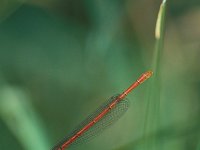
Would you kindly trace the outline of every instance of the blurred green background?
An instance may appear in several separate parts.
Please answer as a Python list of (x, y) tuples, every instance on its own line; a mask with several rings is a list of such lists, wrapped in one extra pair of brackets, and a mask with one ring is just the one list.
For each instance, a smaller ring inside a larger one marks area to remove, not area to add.
[[(161, 1), (155, 0), (28, 0), (0, 0), (0, 150), (48, 150), (75, 127), (101, 104), (112, 95), (121, 92), (131, 84), (142, 73), (151, 68), (154, 57), (155, 38), (154, 33), (157, 16)], [(160, 87), (154, 89), (154, 94), (159, 95), (159, 104), (149, 97), (150, 87), (154, 87), (153, 82), (147, 81), (128, 96), (131, 106), (127, 112), (117, 123), (93, 140), (80, 146), (73, 148), (79, 150), (200, 150), (200, 59), (200, 1), (196, 0), (168, 1), (165, 28), (164, 47), (157, 63), (160, 67), (159, 82)], [(158, 105), (159, 109), (155, 110), (153, 105)], [(154, 129), (150, 124), (154, 123)]]

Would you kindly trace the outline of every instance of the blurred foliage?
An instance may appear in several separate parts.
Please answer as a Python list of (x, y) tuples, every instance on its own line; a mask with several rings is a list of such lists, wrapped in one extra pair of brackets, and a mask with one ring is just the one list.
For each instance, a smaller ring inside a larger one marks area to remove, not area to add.
[[(200, 79), (199, 57), (200, 23), (200, 1), (196, 0), (169, 1), (166, 12), (164, 47), (156, 62), (154, 33), (160, 1), (104, 0), (28, 0), (0, 0), (0, 133), (0, 149), (31, 150), (35, 149), (42, 150), (50, 149), (57, 141), (68, 133), (89, 114), (108, 98), (114, 94), (122, 92), (127, 87), (143, 72), (152, 68), (152, 60), (160, 67), (159, 79), (156, 84), (159, 84), (159, 88), (155, 85), (154, 79), (145, 83), (128, 96), (131, 102), (131, 106), (126, 114), (113, 126), (92, 141), (75, 148), (83, 150), (115, 150), (143, 150), (154, 142), (160, 146), (152, 146), (151, 149), (174, 150), (200, 150), (200, 100)], [(157, 116), (156, 127), (152, 130), (150, 125), (154, 120)], [(159, 95), (158, 100), (149, 97), (149, 93)], [(154, 109), (154, 103), (159, 110)]]

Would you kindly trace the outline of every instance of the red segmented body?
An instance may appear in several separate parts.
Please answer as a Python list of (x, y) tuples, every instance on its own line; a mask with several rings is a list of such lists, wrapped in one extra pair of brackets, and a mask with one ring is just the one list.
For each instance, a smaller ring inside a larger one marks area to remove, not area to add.
[(91, 128), (94, 124), (98, 123), (98, 121), (104, 117), (111, 109), (115, 107), (118, 102), (122, 100), (134, 89), (139, 85), (145, 81), (147, 79), (154, 73), (150, 71), (149, 71), (147, 72), (146, 72), (139, 77), (132, 85), (121, 94), (114, 99), (114, 101), (107, 106), (109, 107), (107, 107), (101, 112), (91, 121), (86, 125), (81, 128), (81, 129), (65, 142), (58, 146), (56, 146), (57, 148), (52, 149), (54, 150), (65, 150), (63, 149), (67, 148), (78, 138), (85, 132)]

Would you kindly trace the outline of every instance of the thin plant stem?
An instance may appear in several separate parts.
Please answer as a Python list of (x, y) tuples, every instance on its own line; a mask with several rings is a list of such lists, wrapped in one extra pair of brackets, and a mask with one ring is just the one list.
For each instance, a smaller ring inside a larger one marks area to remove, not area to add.
[[(149, 88), (147, 100), (146, 113), (145, 121), (144, 126), (144, 132), (145, 138), (151, 132), (156, 132), (156, 129), (157, 131), (159, 127), (160, 105), (161, 81), (161, 77), (160, 72), (161, 74), (162, 58), (163, 49), (164, 37), (165, 22), (166, 6), (166, 0), (163, 0), (163, 1), (160, 6), (160, 8), (157, 19), (155, 31), (155, 39), (156, 39), (155, 43), (155, 47), (154, 51), (152, 64), (151, 66), (154, 73), (154, 75), (150, 84), (149, 83)], [(145, 149), (151, 150), (149, 149), (155, 150), (160, 149), (160, 145), (156, 142), (156, 138), (158, 137), (154, 137), (154, 139), (150, 140), (153, 142), (148, 142), (146, 139), (145, 142), (147, 144), (143, 145), (145, 146), (144, 150)]]

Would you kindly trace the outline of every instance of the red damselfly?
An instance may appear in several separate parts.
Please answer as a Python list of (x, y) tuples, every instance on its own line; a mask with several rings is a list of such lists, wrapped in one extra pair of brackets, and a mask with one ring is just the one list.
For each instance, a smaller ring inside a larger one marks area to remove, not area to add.
[(153, 73), (152, 71), (148, 71), (144, 73), (131, 85), (131, 86), (122, 93), (112, 97), (104, 104), (85, 120), (68, 136), (66, 137), (57, 144), (56, 145), (52, 150), (64, 150), (64, 149), (74, 145), (79, 144), (85, 141), (90, 139), (102, 131), (107, 127), (114, 123), (117, 120), (125, 113), (128, 108), (128, 101), (125, 97), (135, 88), (142, 83), (152, 75)]

